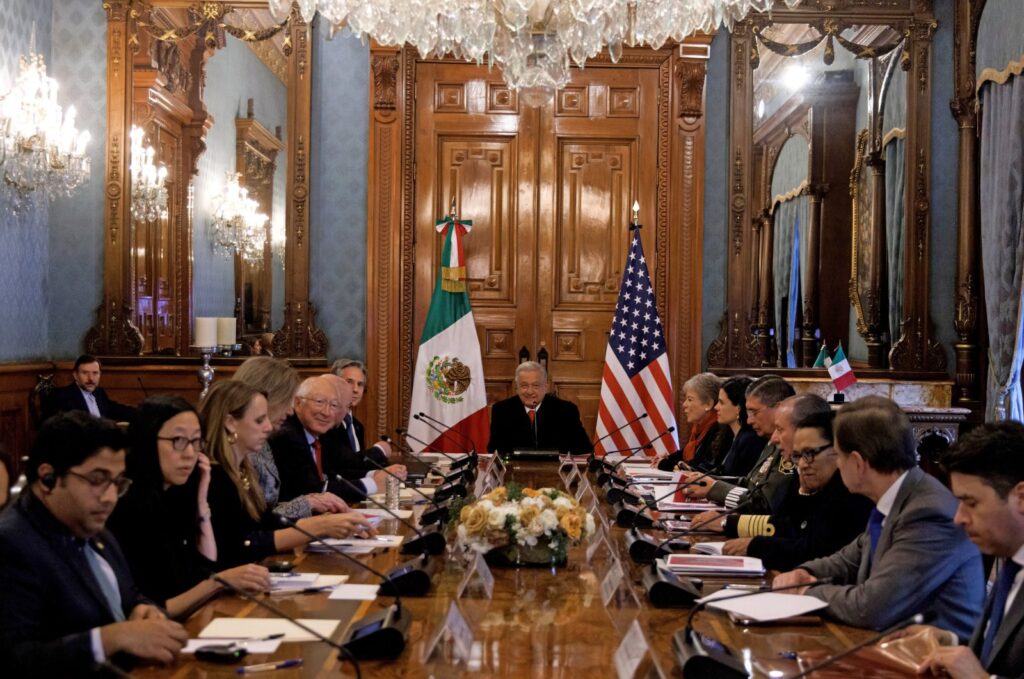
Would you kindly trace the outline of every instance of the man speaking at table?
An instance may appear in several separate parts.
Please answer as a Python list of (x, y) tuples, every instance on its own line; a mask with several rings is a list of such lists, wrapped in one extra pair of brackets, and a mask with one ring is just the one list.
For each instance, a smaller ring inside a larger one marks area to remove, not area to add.
[(545, 368), (536, 362), (529, 361), (520, 364), (515, 371), (515, 380), (517, 395), (494, 404), (492, 408), (489, 451), (507, 455), (516, 450), (550, 450), (583, 454), (592, 452), (593, 447), (581, 423), (579, 411), (576, 405), (547, 393), (548, 382)]
[[(793, 571), (779, 575), (772, 584), (778, 588), (807, 583), (806, 593), (828, 602), (828, 614), (845, 624), (882, 630), (916, 613), (934, 612), (936, 626), (964, 636), (969, 635), (980, 613), (985, 592), (980, 554), (953, 519), (957, 506), (956, 499), (940, 482), (917, 467), (915, 443), (906, 414), (890, 399), (869, 395), (847, 405), (837, 414), (834, 430), (837, 461), (842, 479), (849, 491), (866, 496), (875, 503), (866, 531), (844, 548), (829, 557), (809, 561)], [(834, 584), (815, 584), (818, 578), (831, 577)]]

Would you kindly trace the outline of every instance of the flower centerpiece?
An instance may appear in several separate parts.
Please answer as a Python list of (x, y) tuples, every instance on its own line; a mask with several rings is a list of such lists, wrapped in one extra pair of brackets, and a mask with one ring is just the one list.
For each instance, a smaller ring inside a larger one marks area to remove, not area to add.
[(572, 496), (554, 488), (531, 489), (510, 483), (495, 489), (473, 502), (464, 505), (459, 509), (456, 531), (456, 544), (464, 549), (487, 554), (492, 563), (515, 565), (565, 565), (569, 546), (579, 543), (595, 532), (594, 520)]

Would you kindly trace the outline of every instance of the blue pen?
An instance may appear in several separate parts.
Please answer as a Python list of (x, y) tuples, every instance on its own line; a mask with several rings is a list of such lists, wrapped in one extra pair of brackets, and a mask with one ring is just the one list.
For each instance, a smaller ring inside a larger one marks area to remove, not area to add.
[(283, 661), (260, 664), (239, 667), (236, 671), (239, 674), (248, 674), (302, 666), (303, 659), (289, 659)]

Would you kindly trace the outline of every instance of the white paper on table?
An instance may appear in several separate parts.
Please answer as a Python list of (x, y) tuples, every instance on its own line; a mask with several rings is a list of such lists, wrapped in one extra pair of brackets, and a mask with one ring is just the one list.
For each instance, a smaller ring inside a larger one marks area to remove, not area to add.
[(719, 542), (703, 542), (697, 543), (692, 546), (692, 551), (703, 554), (718, 555), (723, 554), (723, 548), (726, 542), (723, 541)]
[(379, 585), (373, 584), (344, 584), (335, 588), (329, 596), (330, 599), (339, 600), (366, 600), (371, 601), (376, 599), (379, 588)]
[[(199, 634), (199, 638), (211, 640), (216, 639), (257, 639), (280, 633), (285, 635), (280, 641), (290, 642), (309, 641), (317, 641), (317, 638), (284, 618), (246, 618), (222, 617), (213, 619)], [(326, 637), (331, 637), (340, 623), (338, 619), (305, 619), (301, 618), (297, 621)]]
[(803, 615), (827, 607), (828, 603), (812, 596), (786, 593), (767, 592), (728, 600), (715, 601), (724, 597), (737, 596), (734, 590), (723, 589), (696, 601), (699, 603), (708, 602), (708, 607), (734, 613), (740, 617), (756, 621), (770, 621)]
[(238, 638), (232, 639), (218, 639), (209, 638), (205, 639), (190, 639), (186, 645), (180, 652), (187, 654), (194, 654), (197, 648), (214, 644), (230, 644), (244, 648), (251, 654), (267, 654), (276, 652), (281, 643), (282, 639), (266, 640), (254, 640)]
[(279, 593), (300, 592), (307, 589), (314, 588), (323, 588), (334, 587), (348, 581), (348, 575), (319, 575), (309, 584), (301, 584), (285, 579), (277, 580), (272, 578), (272, 593)]
[[(383, 510), (378, 508), (361, 508), (354, 511), (370, 517), (378, 517), (382, 519), (394, 518)], [(397, 510), (392, 510), (397, 517), (401, 519), (407, 519), (411, 518), (413, 511), (408, 509), (401, 509)]]
[(722, 507), (710, 502), (692, 501), (694, 502), (677, 502), (664, 500), (657, 503), (657, 508), (659, 511), (678, 512), (699, 512), (725, 509)]
[(286, 573), (270, 573), (271, 589), (287, 588), (290, 589), (312, 587), (320, 576), (320, 573), (313, 573), (294, 571)]
[[(399, 495), (399, 499), (408, 501), (415, 500), (422, 500), (423, 496), (432, 497), (436, 488), (430, 486), (418, 486), (419, 493), (415, 493), (410, 489), (406, 487), (401, 487)], [(386, 498), (384, 493), (378, 493), (370, 496), (371, 499), (375, 500), (379, 503), (383, 504)]]
[(378, 535), (368, 538), (349, 538), (335, 539), (331, 541), (334, 545), (343, 547), (350, 546), (358, 546), (369, 545), (386, 548), (391, 547), (397, 547), (401, 545), (404, 539), (403, 535)]

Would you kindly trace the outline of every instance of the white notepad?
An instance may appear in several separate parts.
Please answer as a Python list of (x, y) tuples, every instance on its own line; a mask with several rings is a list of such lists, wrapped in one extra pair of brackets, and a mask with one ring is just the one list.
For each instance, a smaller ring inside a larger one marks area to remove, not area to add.
[[(288, 642), (318, 641), (317, 637), (302, 629), (291, 622), (282, 618), (246, 618), (223, 617), (213, 619), (199, 634), (200, 639), (255, 639), (281, 633), (285, 635), (281, 641)], [(330, 637), (340, 624), (340, 620), (324, 619), (302, 619), (297, 621), (326, 637)]]
[(724, 589), (696, 601), (708, 603), (708, 607), (733, 613), (743, 618), (762, 622), (799, 616), (827, 607), (827, 603), (815, 597), (781, 592), (768, 592), (729, 600), (715, 601), (724, 597), (737, 596), (737, 591)]

